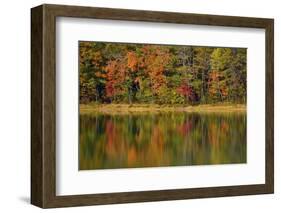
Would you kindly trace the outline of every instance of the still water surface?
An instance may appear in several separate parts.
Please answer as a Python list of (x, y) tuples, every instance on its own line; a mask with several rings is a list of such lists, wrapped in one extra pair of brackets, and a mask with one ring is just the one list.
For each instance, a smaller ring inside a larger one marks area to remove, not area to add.
[(79, 170), (124, 168), (147, 167), (172, 166), (197, 165), (223, 164), (240, 163), (246, 163), (246, 113), (220, 113), (204, 114), (180, 112), (175, 112), (171, 113), (158, 113), (126, 114), (115, 115), (97, 114), (80, 114), (80, 121), (79, 160)]

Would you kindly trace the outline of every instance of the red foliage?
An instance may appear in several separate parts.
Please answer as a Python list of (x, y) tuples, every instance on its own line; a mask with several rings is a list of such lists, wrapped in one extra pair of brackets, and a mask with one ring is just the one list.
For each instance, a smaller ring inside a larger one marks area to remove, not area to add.
[(106, 85), (106, 93), (108, 97), (110, 97), (114, 96), (115, 91), (114, 90), (113, 84), (110, 82), (109, 81)]
[(184, 96), (191, 97), (191, 96), (193, 92), (192, 93), (192, 89), (191, 87), (186, 84), (188, 83), (184, 83), (182, 84), (181, 85), (181, 86), (177, 88), (177, 92), (182, 95)]

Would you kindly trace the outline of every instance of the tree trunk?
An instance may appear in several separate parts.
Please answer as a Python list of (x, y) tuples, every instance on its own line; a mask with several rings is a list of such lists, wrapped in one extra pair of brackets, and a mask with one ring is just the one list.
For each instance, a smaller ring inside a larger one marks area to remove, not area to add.
[(132, 89), (128, 88), (128, 98), (129, 104), (132, 104), (131, 94), (131, 90)]

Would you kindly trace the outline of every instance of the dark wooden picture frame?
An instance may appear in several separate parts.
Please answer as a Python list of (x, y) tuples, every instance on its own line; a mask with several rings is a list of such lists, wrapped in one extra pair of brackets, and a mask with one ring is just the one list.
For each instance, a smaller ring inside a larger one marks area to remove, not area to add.
[[(106, 204), (154, 201), (229, 196), (260, 194), (274, 193), (274, 19), (240, 17), (178, 13), (133, 10), (101, 8), (55, 5), (42, 5), (31, 9), (31, 126), (31, 204), (44, 208)], [(79, 195), (59, 196), (56, 195), (56, 65), (56, 17), (68, 17), (102, 19), (169, 23), (203, 25), (256, 28), (265, 29), (266, 39), (266, 55), (265, 59), (266, 63), (266, 119), (265, 154), (266, 158), (265, 169), (265, 184), (225, 186), (217, 187), (147, 191)]]

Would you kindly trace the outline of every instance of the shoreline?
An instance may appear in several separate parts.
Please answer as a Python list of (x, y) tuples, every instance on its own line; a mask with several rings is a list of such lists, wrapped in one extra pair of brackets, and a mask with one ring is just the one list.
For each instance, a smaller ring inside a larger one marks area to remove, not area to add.
[(229, 113), (233, 112), (240, 113), (246, 113), (246, 104), (207, 104), (191, 106), (183, 105), (169, 105), (147, 104), (91, 104), (79, 104), (79, 110), (80, 114), (91, 113), (117, 114), (138, 113), (155, 113), (174, 112), (207, 113)]

